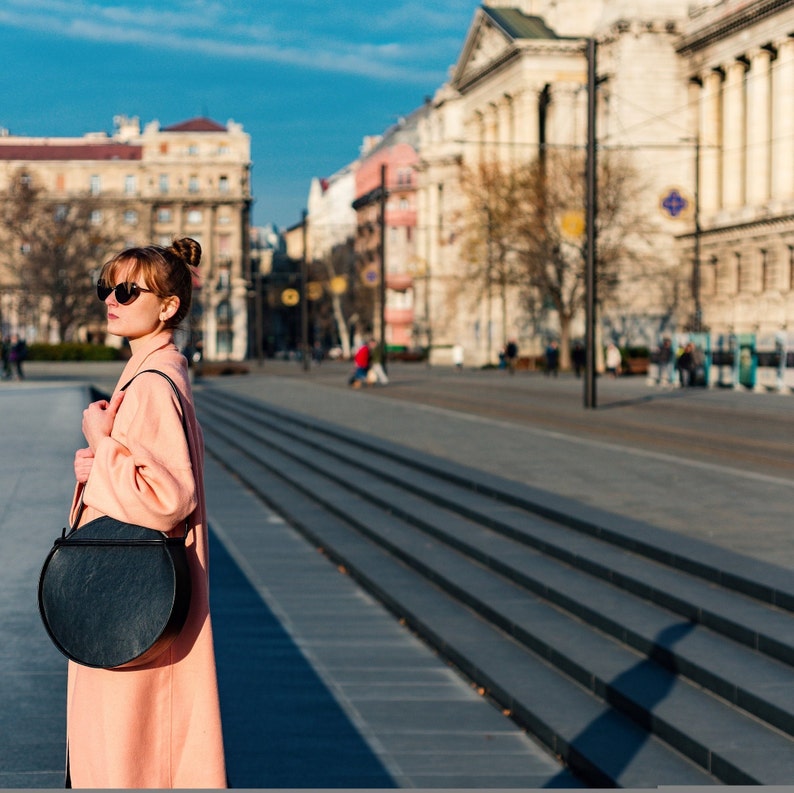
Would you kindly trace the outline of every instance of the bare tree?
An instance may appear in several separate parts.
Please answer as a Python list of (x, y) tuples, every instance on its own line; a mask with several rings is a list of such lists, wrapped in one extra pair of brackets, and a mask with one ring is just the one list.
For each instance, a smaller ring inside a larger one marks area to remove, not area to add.
[[(521, 263), (527, 306), (549, 305), (557, 312), (560, 330), (561, 366), (566, 369), (570, 364), (571, 323), (584, 307), (587, 240), (584, 234), (585, 199), (584, 153), (573, 150), (549, 151), (528, 166), (515, 170), (513, 181), (514, 233), (512, 238)], [(654, 268), (654, 256), (648, 243), (652, 230), (639, 211), (641, 190), (635, 171), (619, 154), (606, 153), (600, 158), (598, 178), (598, 211), (596, 219), (597, 292), (601, 305), (614, 299), (623, 275), (631, 273), (635, 280)]]
[(120, 242), (97, 199), (89, 195), (58, 197), (48, 194), (23, 168), (13, 175), (6, 190), (0, 196), (0, 235), (4, 250), (2, 263), (8, 279), (7, 288), (18, 295), (18, 305), (26, 303), (54, 323), (58, 340), (63, 341), (71, 339), (80, 327), (100, 321), (103, 315), (102, 307), (98, 300), (92, 298), (96, 275), (108, 251)]
[(501, 303), (502, 339), (506, 340), (508, 333), (508, 296), (510, 288), (519, 284), (523, 274), (515, 254), (516, 191), (518, 187), (515, 171), (497, 160), (481, 162), (475, 167), (464, 167), (461, 174), (461, 185), (465, 198), (465, 211), (457, 220), (462, 229), (461, 253), (468, 266), (465, 279), (460, 282), (468, 289), (474, 286), (477, 299), (483, 292), (486, 296), (489, 328), (492, 324), (491, 309), (495, 290)]

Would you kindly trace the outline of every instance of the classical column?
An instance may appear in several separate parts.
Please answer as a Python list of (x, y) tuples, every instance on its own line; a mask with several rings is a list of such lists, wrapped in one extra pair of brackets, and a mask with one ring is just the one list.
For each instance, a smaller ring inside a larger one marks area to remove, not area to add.
[(513, 161), (515, 146), (514, 115), (513, 103), (511, 96), (506, 94), (500, 100), (497, 105), (499, 156), (502, 161), (509, 165)]
[(770, 72), (771, 54), (768, 49), (756, 49), (750, 55), (750, 68), (747, 74), (747, 112), (746, 203), (750, 206), (758, 206), (766, 203), (770, 195), (770, 140), (771, 76)]
[(794, 197), (794, 101), (794, 40), (788, 38), (777, 45), (778, 56), (772, 70), (772, 162), (771, 191), (773, 199), (789, 199)]
[(746, 69), (745, 61), (737, 60), (727, 65), (725, 80), (723, 87), (723, 123), (722, 127), (723, 147), (722, 170), (723, 203), (726, 209), (735, 209), (744, 206), (745, 195), (746, 115), (744, 85)]
[(539, 137), (539, 93), (537, 89), (531, 86), (513, 97), (515, 127), (516, 155), (522, 162), (527, 162), (536, 158), (538, 154), (537, 148)]
[(700, 197), (700, 208), (706, 212), (715, 212), (722, 206), (721, 179), (721, 148), (722, 138), (721, 133), (722, 97), (721, 93), (723, 76), (720, 71), (712, 70), (702, 76), (702, 84), (699, 108), (700, 112), (699, 126), (701, 170)]

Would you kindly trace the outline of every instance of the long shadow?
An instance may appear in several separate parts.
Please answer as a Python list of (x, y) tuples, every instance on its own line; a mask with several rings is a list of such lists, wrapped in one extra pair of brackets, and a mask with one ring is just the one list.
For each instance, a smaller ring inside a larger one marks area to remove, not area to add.
[(240, 570), (221, 542), (210, 533), (212, 613), (229, 785), (236, 788), (328, 789), (333, 788), (394, 788), (395, 783), (295, 644)]
[[(673, 676), (665, 670), (675, 669), (675, 662), (672, 658), (671, 648), (694, 629), (694, 623), (688, 622), (674, 625), (659, 632), (650, 656), (608, 682), (606, 701), (615, 706), (588, 725), (571, 741), (568, 763), (572, 771), (586, 779), (589, 784), (604, 787), (623, 786), (620, 777), (640, 750), (650, 739), (650, 723), (653, 718), (653, 708), (667, 696), (673, 683)], [(625, 718), (618, 715), (618, 711), (629, 714), (646, 732), (626, 725)], [(598, 757), (600, 769), (596, 772), (590, 764), (593, 757)], [(665, 784), (667, 780), (660, 778), (651, 782), (651, 788)], [(641, 710), (634, 702), (642, 703)], [(545, 787), (554, 787), (554, 781)], [(659, 768), (660, 777), (665, 769)], [(663, 661), (662, 666), (654, 658)]]
[(598, 409), (603, 410), (626, 407), (630, 407), (635, 405), (661, 401), (676, 400), (707, 393), (707, 389), (698, 387), (684, 388), (666, 392), (653, 393), (634, 398), (624, 399), (598, 404)]

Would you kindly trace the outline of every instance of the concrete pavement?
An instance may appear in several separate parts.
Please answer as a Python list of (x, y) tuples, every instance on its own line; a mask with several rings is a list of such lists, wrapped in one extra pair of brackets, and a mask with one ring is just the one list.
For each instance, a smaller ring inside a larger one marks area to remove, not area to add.
[[(554, 763), (420, 644), (272, 514), (258, 514), (258, 525), (268, 524), (274, 532), (259, 536), (256, 554), (242, 529), (246, 524), (246, 494), (210, 461), (206, 480), (213, 533), (214, 600), (232, 785), (240, 787), (540, 787), (556, 777)], [(747, 555), (791, 567), (794, 557), (787, 535), (793, 482), (788, 474), (774, 475), (732, 465), (687, 460), (645, 449), (398, 400), (397, 389), (354, 393), (344, 387), (345, 366), (325, 366), (306, 374), (297, 363), (267, 362), (260, 372), (254, 363), (248, 376), (209, 378), (197, 388), (230, 389), (404, 444), (640, 520), (691, 534)], [(35, 602), (38, 569), (64, 519), (72, 488), (70, 469), (73, 450), (82, 443), (78, 421), (90, 383), (109, 391), (121, 370), (121, 364), (53, 364), (29, 362), (26, 382), (0, 382), (3, 443), (0, 477), (6, 497), (0, 516), (1, 611), (2, 620), (0, 714), (6, 739), (0, 752), (0, 787), (46, 788), (62, 786), (65, 667), (39, 625)], [(735, 400), (743, 410), (790, 410), (789, 396), (716, 393), (714, 400)], [(652, 392), (643, 380), (628, 378), (600, 384), (603, 401), (637, 400)], [(393, 381), (449, 376), (449, 372), (393, 367)], [(257, 636), (246, 635), (244, 615), (256, 621)], [(362, 633), (350, 635), (334, 627), (342, 624), (359, 626)], [(241, 663), (240, 650), (257, 658), (256, 666)], [(572, 380), (552, 387), (575, 391), (581, 386)], [(518, 387), (533, 387), (530, 376)], [(552, 388), (535, 378), (536, 387)]]

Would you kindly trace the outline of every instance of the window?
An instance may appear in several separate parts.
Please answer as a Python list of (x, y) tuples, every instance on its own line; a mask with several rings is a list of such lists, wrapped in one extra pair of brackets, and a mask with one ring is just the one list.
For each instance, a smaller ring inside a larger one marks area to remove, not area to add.
[(68, 205), (60, 204), (55, 207), (54, 214), (54, 218), (56, 222), (61, 222), (67, 219), (68, 213)]
[(95, 174), (90, 176), (90, 193), (95, 196), (100, 194), (101, 190), (101, 179), (100, 175)]
[(201, 209), (190, 209), (187, 213), (187, 222), (190, 224), (201, 224), (203, 217)]
[(229, 191), (229, 181), (228, 176), (224, 175), (220, 175), (218, 184), (219, 192), (226, 195)]
[(135, 175), (126, 175), (124, 183), (124, 191), (126, 195), (133, 195), (137, 193), (137, 179)]
[(194, 194), (199, 192), (199, 177), (196, 175), (191, 175), (189, 179), (189, 183), (188, 188), (189, 192)]
[(169, 191), (169, 178), (168, 174), (160, 174), (159, 179), (159, 192), (162, 194), (167, 194)]
[(138, 221), (138, 212), (134, 210), (126, 210), (124, 214), (124, 222), (128, 225), (137, 225)]
[(103, 214), (101, 210), (92, 210), (90, 214), (90, 221), (92, 225), (101, 225), (103, 218)]
[(197, 156), (199, 153), (199, 148), (197, 144), (191, 144), (190, 146), (189, 144), (187, 151), (189, 156)]
[(157, 209), (157, 221), (160, 223), (170, 223), (172, 219), (172, 210), (166, 207), (162, 207)]

